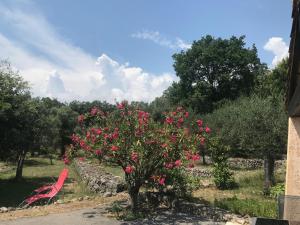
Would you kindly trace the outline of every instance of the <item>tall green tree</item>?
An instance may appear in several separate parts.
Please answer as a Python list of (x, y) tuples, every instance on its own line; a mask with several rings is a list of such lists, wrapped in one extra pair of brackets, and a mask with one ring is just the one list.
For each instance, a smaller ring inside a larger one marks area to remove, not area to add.
[(174, 83), (166, 92), (172, 104), (178, 104), (186, 106), (190, 106), (197, 112), (204, 113), (211, 112), (214, 108), (215, 104), (225, 99), (235, 99), (242, 95), (249, 95), (252, 91), (255, 85), (257, 76), (266, 70), (266, 65), (261, 63), (257, 55), (257, 50), (254, 45), (250, 48), (246, 48), (245, 36), (237, 37), (233, 36), (228, 39), (216, 38), (208, 35), (194, 42), (191, 48), (185, 51), (173, 55), (174, 63), (174, 67), (176, 74), (180, 79), (178, 83)]
[(264, 160), (265, 190), (267, 191), (275, 181), (274, 176), (275, 158), (286, 152), (287, 128), (287, 116), (282, 98), (282, 96), (263, 98), (257, 95), (253, 95), (249, 97), (243, 97), (235, 101), (229, 102), (213, 112), (213, 113), (206, 115), (205, 119), (216, 132), (216, 134), (224, 145), (230, 146), (233, 154), (239, 156), (260, 158)]
[(278, 96), (284, 96), (287, 92), (288, 69), (288, 58), (284, 58), (283, 60), (276, 65), (276, 67), (271, 70), (268, 71), (260, 76), (257, 82), (255, 93), (256, 93), (263, 97), (267, 97), (272, 96), (276, 98)]
[(37, 107), (36, 103), (31, 98), (28, 85), (19, 75), (16, 71), (13, 70), (8, 62), (2, 61), (0, 64), (0, 135), (0, 155), (1, 159), (8, 159), (17, 160), (16, 178), (18, 179), (22, 177), (22, 173), (23, 165), (26, 154), (33, 145), (36, 131), (35, 122), (38, 116)]

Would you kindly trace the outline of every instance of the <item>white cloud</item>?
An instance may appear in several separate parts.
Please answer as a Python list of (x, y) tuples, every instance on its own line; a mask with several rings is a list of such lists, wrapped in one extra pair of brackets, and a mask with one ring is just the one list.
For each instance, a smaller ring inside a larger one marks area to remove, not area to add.
[(53, 27), (37, 9), (32, 9), (35, 13), (16, 6), (10, 7), (0, 3), (0, 17), (5, 26), (10, 29), (11, 36), (4, 35), (0, 27), (0, 58), (9, 59), (12, 63), (20, 72), (24, 79), (29, 81), (32, 86), (32, 91), (35, 96), (46, 96), (55, 97), (61, 100), (71, 101), (75, 99), (82, 100), (105, 100), (110, 102), (119, 101), (124, 99), (138, 101), (145, 101), (149, 102), (159, 95), (178, 78), (171, 74), (151, 74), (138, 67), (130, 67), (128, 63), (124, 64), (120, 64), (108, 56), (103, 54), (98, 58), (94, 57), (78, 47), (68, 42), (56, 32)]
[(131, 34), (131, 37), (139, 39), (148, 40), (152, 41), (157, 44), (162, 46), (167, 47), (171, 49), (180, 49), (185, 50), (191, 47), (191, 44), (186, 43), (186, 42), (179, 38), (175, 38), (177, 39), (174, 41), (168, 39), (162, 35), (157, 31), (153, 31), (143, 30), (145, 31), (141, 31)]
[(288, 56), (288, 52), (289, 48), (287, 44), (284, 42), (283, 38), (279, 37), (270, 37), (268, 41), (264, 46), (264, 49), (271, 52), (275, 55), (272, 61), (272, 66), (276, 66), (282, 59)]

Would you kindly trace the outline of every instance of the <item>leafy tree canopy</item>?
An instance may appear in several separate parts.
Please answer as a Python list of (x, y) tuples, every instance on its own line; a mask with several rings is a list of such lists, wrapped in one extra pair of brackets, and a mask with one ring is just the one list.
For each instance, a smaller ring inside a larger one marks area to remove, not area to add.
[(210, 112), (214, 109), (214, 105), (218, 102), (225, 99), (235, 99), (242, 95), (249, 95), (252, 91), (255, 85), (257, 76), (266, 70), (266, 65), (261, 63), (257, 55), (257, 50), (254, 45), (250, 48), (246, 48), (245, 36), (237, 37), (233, 36), (228, 39), (216, 38), (208, 35), (194, 42), (191, 48), (185, 51), (173, 55), (174, 63), (174, 67), (176, 74), (180, 79), (179, 83), (174, 83), (165, 93), (173, 104), (178, 104), (186, 106), (190, 106), (197, 112), (205, 113)]

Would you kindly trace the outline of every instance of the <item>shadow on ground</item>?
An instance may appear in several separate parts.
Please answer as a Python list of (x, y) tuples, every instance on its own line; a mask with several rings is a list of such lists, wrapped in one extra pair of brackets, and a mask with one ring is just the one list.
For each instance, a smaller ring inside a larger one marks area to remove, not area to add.
[[(149, 225), (164, 224), (162, 225), (181, 224), (187, 224), (218, 225), (225, 224), (221, 222), (215, 222), (207, 218), (195, 215), (192, 215), (188, 213), (182, 213), (167, 209), (157, 209), (156, 213), (152, 215), (148, 218), (135, 220), (133, 221), (119, 221), (121, 225), (137, 225), (142, 224)], [(106, 213), (104, 208), (94, 208), (93, 210), (86, 212), (83, 213), (82, 216), (89, 219), (96, 218), (102, 216)]]
[[(27, 197), (33, 194), (33, 190), (34, 190), (44, 185), (56, 182), (55, 178), (51, 177), (47, 176), (49, 177), (44, 177), (28, 178), (17, 181), (13, 179), (0, 179), (0, 208), (1, 206), (10, 207), (16, 207)], [(73, 179), (68, 178), (65, 183), (65, 184), (72, 183)], [(62, 194), (67, 194), (65, 193), (59, 193)], [(36, 203), (39, 204), (39, 202)]]

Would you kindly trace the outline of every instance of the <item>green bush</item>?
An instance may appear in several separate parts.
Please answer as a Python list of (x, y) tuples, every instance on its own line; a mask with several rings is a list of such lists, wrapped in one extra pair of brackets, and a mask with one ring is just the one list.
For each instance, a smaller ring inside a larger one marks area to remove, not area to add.
[(213, 163), (213, 179), (215, 184), (218, 189), (230, 189), (235, 187), (236, 186), (236, 182), (234, 180), (232, 172), (229, 169), (228, 161), (228, 157), (229, 147), (227, 146), (221, 145), (219, 139), (215, 138), (210, 140), (209, 145), (209, 151), (211, 152)]
[(283, 194), (284, 194), (285, 189), (285, 185), (284, 183), (280, 183), (270, 188), (270, 196), (276, 198)]

